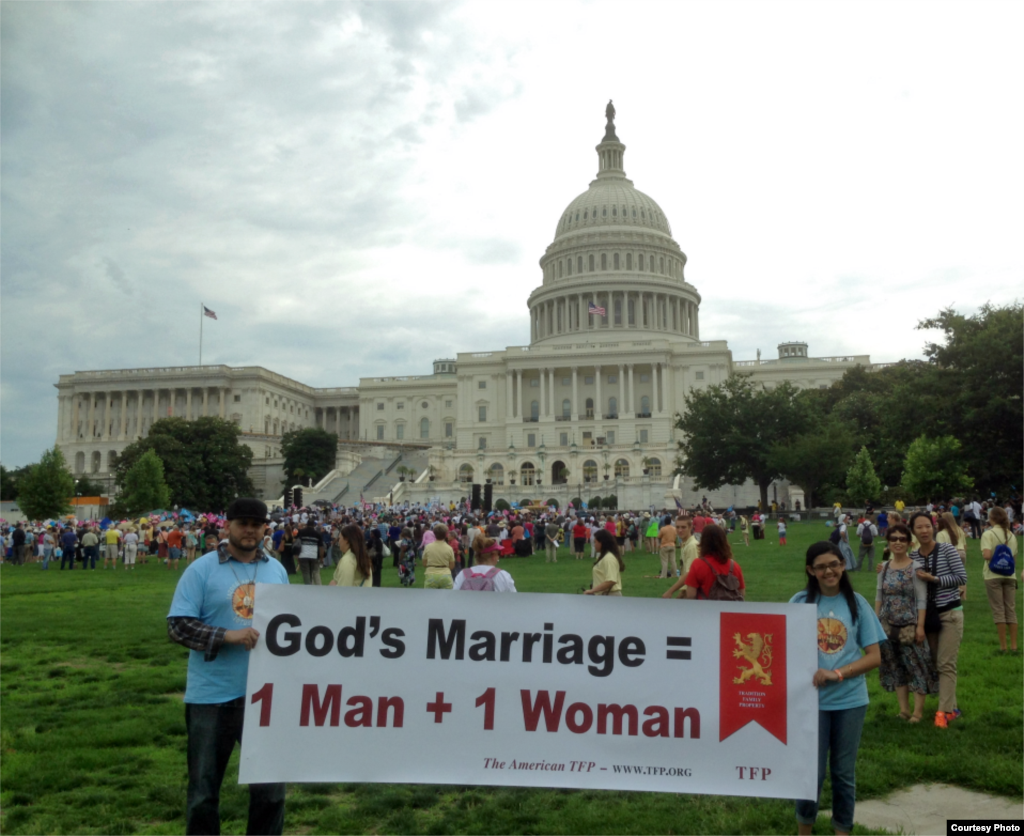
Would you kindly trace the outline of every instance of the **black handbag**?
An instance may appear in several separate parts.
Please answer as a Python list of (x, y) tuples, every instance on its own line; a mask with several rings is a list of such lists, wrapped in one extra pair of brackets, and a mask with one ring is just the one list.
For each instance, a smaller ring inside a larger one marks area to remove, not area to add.
[[(926, 613), (924, 625), (925, 633), (939, 633), (942, 628), (940, 616), (937, 610), (936, 599), (937, 584), (933, 583), (928, 583), (928, 592)], [(927, 557), (928, 565), (928, 570), (930, 574), (935, 575), (937, 567), (937, 556), (939, 548), (937, 543), (936, 543), (931, 556)]]

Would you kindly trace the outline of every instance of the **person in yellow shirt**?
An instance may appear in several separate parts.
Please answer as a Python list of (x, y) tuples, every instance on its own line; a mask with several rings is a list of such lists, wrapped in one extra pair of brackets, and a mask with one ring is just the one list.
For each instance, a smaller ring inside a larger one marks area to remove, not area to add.
[(103, 568), (108, 569), (108, 563), (110, 567), (116, 569), (121, 533), (116, 527), (112, 526), (104, 532), (104, 555)]
[(1014, 557), (1016, 564), (1017, 550), (1017, 538), (1011, 532), (1008, 516), (1003, 508), (995, 506), (989, 510), (989, 521), (992, 526), (981, 535), (981, 549), (984, 562), (983, 577), (990, 606), (997, 629), (1001, 652), (1007, 650), (1007, 636), (1013, 653), (1018, 650), (1017, 637), (1017, 620), (1015, 605), (1017, 581), (1015, 576), (1005, 576), (992, 572), (988, 566), (998, 545), (1006, 545)]
[(592, 571), (592, 588), (583, 592), (587, 595), (622, 596), (621, 573), (625, 569), (620, 550), (614, 536), (605, 529), (599, 529), (594, 535), (594, 539), (599, 551), (599, 558), (595, 561)]
[[(455, 566), (454, 552), (447, 542), (448, 534), (448, 526), (439, 523), (432, 529), (433, 540), (424, 547), (422, 555), (422, 562), (425, 568), (424, 589), (446, 589), (450, 591), (453, 587), (452, 570)], [(424, 542), (427, 542), (427, 535), (424, 535)]]
[(682, 546), (680, 557), (681, 570), (679, 578), (673, 586), (663, 594), (662, 598), (671, 599), (684, 587), (686, 578), (693, 563), (699, 555), (697, 539), (693, 536), (692, 520), (688, 518), (678, 518), (675, 523)]
[(372, 578), (372, 565), (370, 557), (367, 551), (363, 532), (357, 525), (349, 524), (342, 527), (339, 532), (338, 542), (339, 548), (343, 553), (337, 564), (330, 586), (339, 586), (360, 587), (369, 586)]
[(905, 508), (905, 504), (903, 500), (897, 499), (894, 504), (895, 509), (901, 516)]

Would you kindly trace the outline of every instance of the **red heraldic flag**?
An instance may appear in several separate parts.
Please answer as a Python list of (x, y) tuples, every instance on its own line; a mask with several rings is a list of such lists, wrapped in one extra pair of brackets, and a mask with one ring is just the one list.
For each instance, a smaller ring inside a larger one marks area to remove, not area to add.
[(786, 616), (780, 615), (754, 614), (722, 612), (720, 618), (720, 742), (751, 722), (756, 722), (786, 745), (787, 737)]

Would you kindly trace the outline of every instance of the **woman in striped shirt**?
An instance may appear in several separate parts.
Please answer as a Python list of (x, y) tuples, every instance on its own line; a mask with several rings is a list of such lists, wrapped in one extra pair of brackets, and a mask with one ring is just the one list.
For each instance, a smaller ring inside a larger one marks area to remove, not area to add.
[(917, 570), (917, 576), (928, 584), (928, 608), (938, 613), (939, 627), (938, 631), (929, 630), (926, 617), (926, 637), (939, 674), (939, 704), (935, 719), (935, 726), (946, 729), (948, 722), (960, 716), (956, 695), (957, 671), (957, 658), (963, 634), (963, 609), (958, 588), (966, 583), (966, 574), (963, 563), (955, 546), (949, 543), (936, 543), (936, 533), (930, 514), (921, 511), (911, 517), (910, 527), (919, 544), (919, 548), (910, 554), (910, 558), (921, 561), (925, 568)]

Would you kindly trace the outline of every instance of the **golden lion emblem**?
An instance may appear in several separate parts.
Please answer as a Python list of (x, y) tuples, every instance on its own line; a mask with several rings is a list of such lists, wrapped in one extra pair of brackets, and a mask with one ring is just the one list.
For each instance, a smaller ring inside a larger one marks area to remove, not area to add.
[(751, 667), (737, 666), (742, 673), (733, 679), (733, 684), (741, 684), (754, 677), (763, 685), (772, 685), (770, 668), (772, 660), (772, 652), (771, 641), (774, 635), (751, 633), (747, 634), (745, 643), (739, 633), (735, 633), (733, 638), (737, 646), (733, 651), (733, 658), (746, 660)]

